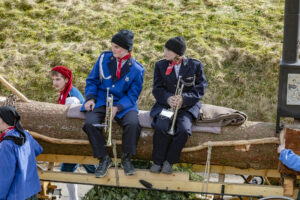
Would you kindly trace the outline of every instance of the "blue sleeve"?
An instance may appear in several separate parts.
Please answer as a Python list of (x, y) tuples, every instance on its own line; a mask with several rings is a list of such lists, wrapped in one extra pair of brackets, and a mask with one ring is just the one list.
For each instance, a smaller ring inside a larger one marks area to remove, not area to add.
[(75, 97), (78, 98), (78, 99), (82, 105), (83, 101), (84, 103), (84, 98), (82, 94), (79, 90), (79, 89), (73, 86), (69, 94), (70, 94), (71, 97)]
[(197, 67), (195, 85), (187, 92), (182, 93), (183, 103), (182, 107), (188, 106), (192, 106), (196, 104), (199, 100), (201, 100), (204, 95), (207, 85), (208, 85), (205, 77), (203, 72), (203, 68), (201, 63), (199, 63), (199, 65)]
[(300, 171), (300, 156), (299, 156), (296, 154), (291, 150), (287, 149), (283, 149), (280, 153), (279, 160), (285, 165), (291, 169), (295, 170), (296, 171)]
[(86, 101), (90, 100), (91, 99), (95, 99), (95, 101), (97, 96), (98, 90), (99, 85), (100, 87), (99, 70), (99, 65), (100, 55), (92, 70), (89, 75), (87, 79), (86, 80), (85, 95)]
[(0, 193), (0, 199), (7, 199), (7, 197), (10, 191), (10, 188), (13, 182), (15, 174), (16, 168), (16, 162), (17, 164), (16, 156), (13, 145), (9, 143), (11, 142), (9, 141), (3, 141), (0, 145)]
[(42, 153), (43, 149), (41, 145), (31, 136), (30, 137), (32, 138), (31, 142), (32, 140), (32, 145), (31, 143), (32, 147), (33, 151), (34, 149), (35, 155), (36, 156), (37, 156)]
[(136, 104), (139, 96), (142, 90), (143, 84), (144, 69), (142, 69), (142, 70), (138, 72), (128, 91), (126, 95), (121, 98), (117, 103), (117, 105), (119, 109), (121, 108), (121, 110), (119, 110), (119, 112), (130, 107), (131, 107)]

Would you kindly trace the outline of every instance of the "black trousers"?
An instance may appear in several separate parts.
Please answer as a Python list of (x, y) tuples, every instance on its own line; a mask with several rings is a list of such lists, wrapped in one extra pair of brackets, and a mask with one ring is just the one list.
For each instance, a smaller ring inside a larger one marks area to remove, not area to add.
[[(106, 144), (106, 140), (102, 133), (102, 129), (92, 126), (95, 124), (102, 123), (105, 117), (105, 105), (97, 108), (90, 112), (86, 112), (86, 119), (84, 124), (83, 129), (86, 133), (88, 135), (89, 141), (92, 147), (94, 158), (101, 158), (109, 154), (105, 146)], [(119, 125), (123, 128), (122, 141), (122, 153), (128, 153), (132, 155), (136, 155), (136, 147), (141, 131), (141, 127), (139, 123), (138, 116), (136, 111), (129, 111), (121, 118), (114, 117)]]
[(170, 135), (166, 132), (170, 129), (172, 121), (168, 118), (159, 116), (155, 117), (153, 124), (155, 130), (153, 138), (153, 149), (152, 156), (154, 163), (158, 165), (162, 165), (166, 160), (171, 164), (177, 163), (179, 161), (181, 152), (184, 146), (188, 139), (189, 135), (191, 135), (191, 129), (194, 118), (189, 112), (182, 112), (177, 114), (177, 119), (175, 125), (175, 135)]

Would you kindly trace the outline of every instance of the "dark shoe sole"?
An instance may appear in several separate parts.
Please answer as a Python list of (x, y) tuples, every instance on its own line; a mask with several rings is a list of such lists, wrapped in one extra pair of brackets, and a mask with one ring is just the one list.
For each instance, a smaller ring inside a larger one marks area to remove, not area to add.
[(112, 166), (112, 162), (111, 162), (108, 167), (105, 174), (103, 175), (97, 175), (95, 172), (96, 178), (101, 178), (106, 176), (108, 169)]
[(162, 171), (154, 171), (148, 170), (152, 173), (154, 173), (158, 174)]
[(161, 171), (162, 173), (167, 174), (172, 174), (173, 171), (169, 172), (170, 171)]

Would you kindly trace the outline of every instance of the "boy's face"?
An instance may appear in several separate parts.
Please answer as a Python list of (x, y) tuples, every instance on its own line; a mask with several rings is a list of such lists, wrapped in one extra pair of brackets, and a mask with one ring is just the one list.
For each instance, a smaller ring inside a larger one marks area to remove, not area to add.
[(54, 75), (53, 77), (52, 75), (53, 85), (57, 91), (61, 91), (64, 90), (65, 86), (68, 81), (69, 80), (62, 75), (60, 73), (58, 76)]
[(170, 50), (166, 48), (164, 48), (164, 55), (167, 60), (174, 60), (174, 59), (177, 55), (177, 54)]
[(121, 58), (128, 54), (129, 52), (128, 50), (123, 48), (112, 42), (112, 48), (113, 56), (117, 58)]

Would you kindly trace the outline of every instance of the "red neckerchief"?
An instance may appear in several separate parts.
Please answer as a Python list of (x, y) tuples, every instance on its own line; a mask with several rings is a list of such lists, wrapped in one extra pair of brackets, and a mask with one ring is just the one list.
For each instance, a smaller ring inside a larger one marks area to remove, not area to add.
[(118, 79), (120, 79), (121, 70), (122, 64), (122, 60), (126, 60), (130, 58), (131, 57), (130, 53), (121, 58), (117, 58), (118, 60), (118, 66), (116, 76), (117, 74)]
[(6, 132), (3, 132), (0, 136), (0, 142), (1, 142), (8, 131), (13, 129), (16, 127), (12, 126), (8, 128), (4, 131)]
[(168, 67), (165, 73), (165, 75), (169, 75), (172, 71), (174, 67), (174, 65), (177, 65), (181, 63), (183, 59), (182, 57), (177, 63), (175, 61), (171, 60), (171, 63)]

